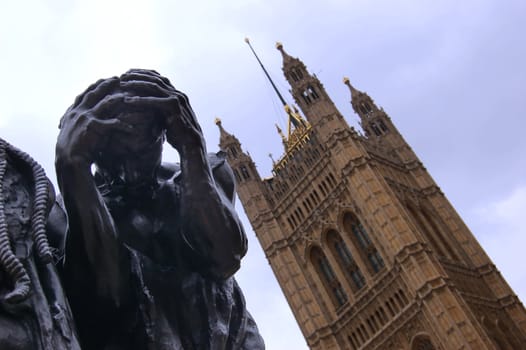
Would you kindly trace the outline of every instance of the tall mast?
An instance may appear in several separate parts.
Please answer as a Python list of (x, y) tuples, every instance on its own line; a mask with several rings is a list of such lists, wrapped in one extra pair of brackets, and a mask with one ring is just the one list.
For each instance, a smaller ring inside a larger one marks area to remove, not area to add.
[(249, 39), (245, 37), (245, 42), (247, 43), (260, 65), (263, 71), (267, 77), (271, 84), (274, 90), (278, 96), (283, 105), (283, 106), (287, 106), (287, 104), (283, 97), (277, 88), (266, 69), (257, 55), (250, 43)]

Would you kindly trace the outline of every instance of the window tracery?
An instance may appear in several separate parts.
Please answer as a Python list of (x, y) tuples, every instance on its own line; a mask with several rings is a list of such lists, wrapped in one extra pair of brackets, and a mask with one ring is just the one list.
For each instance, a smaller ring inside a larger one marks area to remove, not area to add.
[(311, 251), (311, 262), (314, 266), (326, 290), (330, 296), (335, 306), (339, 307), (346, 303), (348, 299), (347, 295), (343, 289), (335, 274), (333, 269), (330, 263), (325, 255), (319, 247), (314, 247)]
[(344, 217), (344, 227), (351, 237), (364, 261), (367, 261), (369, 270), (374, 273), (378, 272), (385, 266), (383, 259), (372, 242), (366, 230), (358, 219), (352, 213), (346, 213)]
[(365, 284), (365, 279), (359, 268), (356, 263), (349, 249), (339, 234), (336, 231), (332, 230), (327, 234), (327, 241), (330, 248), (331, 252), (339, 264), (341, 269), (345, 272), (346, 276), (351, 283), (351, 289), (354, 291), (360, 290)]

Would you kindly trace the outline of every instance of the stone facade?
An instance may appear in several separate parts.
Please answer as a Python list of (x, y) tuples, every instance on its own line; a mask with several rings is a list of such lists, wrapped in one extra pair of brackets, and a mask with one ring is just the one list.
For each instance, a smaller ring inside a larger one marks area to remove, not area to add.
[(310, 348), (315, 349), (518, 349), (526, 345), (526, 311), (521, 303), (385, 112), (365, 93), (354, 88), (348, 79), (343, 80), (350, 90), (352, 107), (360, 117), (363, 135), (348, 125), (315, 75), (310, 74), (300, 60), (289, 55), (278, 45), (283, 57), (283, 71), (295, 100), (306, 120), (289, 108), (292, 123), (288, 135), (282, 135), (286, 153), (274, 164), (273, 177), (262, 179), (249, 155), (243, 151), (237, 138), (225, 131), (220, 122), (220, 146), (224, 151), (237, 179), (237, 192), (248, 217)]

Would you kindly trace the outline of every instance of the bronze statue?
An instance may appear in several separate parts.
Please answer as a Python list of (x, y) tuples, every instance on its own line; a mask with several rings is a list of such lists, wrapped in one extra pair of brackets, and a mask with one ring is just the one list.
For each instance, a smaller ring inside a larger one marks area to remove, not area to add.
[[(60, 260), (66, 220), (64, 213), (55, 200), (54, 190), (40, 165), (29, 156), (0, 138), (0, 350), (31, 350), (80, 349), (75, 331), (72, 315), (61, 285), (55, 263)], [(57, 253), (52, 255), (52, 249)]]
[[(151, 70), (131, 70), (121, 76), (98, 81), (78, 97), (62, 118), (56, 149), (56, 167), (58, 181), (68, 219), (68, 223), (62, 279), (76, 322), (82, 349), (92, 350), (115, 349), (263, 349), (264, 345), (252, 318), (246, 309), (242, 293), (233, 277), (247, 248), (246, 237), (233, 205), (235, 189), (232, 172), (222, 154), (207, 155), (203, 135), (186, 96), (174, 88), (168, 79)], [(180, 165), (160, 163), (164, 139), (180, 154)]]

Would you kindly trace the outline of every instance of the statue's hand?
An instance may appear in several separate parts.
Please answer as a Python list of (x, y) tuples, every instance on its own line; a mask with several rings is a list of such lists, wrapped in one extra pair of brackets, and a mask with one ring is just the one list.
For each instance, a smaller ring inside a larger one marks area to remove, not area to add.
[(110, 135), (115, 132), (128, 133), (132, 131), (132, 126), (116, 118), (109, 118), (107, 117), (116, 105), (124, 103), (125, 93), (119, 93), (107, 94), (119, 86), (119, 79), (115, 77), (110, 79), (100, 80), (91, 86), (82, 94), (77, 97), (74, 104), (67, 110), (60, 123), (60, 132), (58, 137), (56, 150), (57, 154), (57, 160), (80, 161), (87, 164), (91, 164), (94, 160), (98, 152), (103, 151), (107, 140)]
[(137, 108), (143, 108), (156, 110), (162, 113), (166, 124), (167, 136), (167, 141), (183, 155), (189, 149), (196, 148), (201, 149), (205, 146), (201, 128), (189, 103), (187, 96), (173, 87), (167, 78), (163, 77), (156, 72), (147, 70), (141, 71), (136, 70), (132, 73), (126, 73), (121, 78), (121, 88), (128, 94), (124, 101), (128, 105), (132, 105)]
[(191, 107), (187, 96), (179, 91), (179, 114), (169, 116), (167, 123), (167, 141), (180, 152), (185, 153), (187, 149), (200, 149), (204, 148), (205, 143), (201, 128)]

